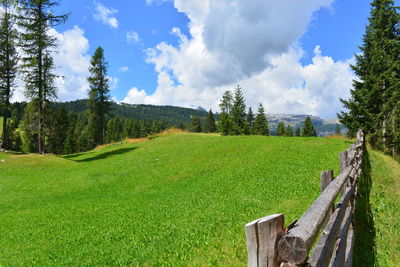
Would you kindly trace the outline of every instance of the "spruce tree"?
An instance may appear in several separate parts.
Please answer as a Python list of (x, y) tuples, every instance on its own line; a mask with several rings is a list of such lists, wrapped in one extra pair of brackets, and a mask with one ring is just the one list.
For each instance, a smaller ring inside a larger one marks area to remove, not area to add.
[(18, 8), (18, 25), (20, 29), (20, 46), (23, 52), (22, 63), (22, 73), (24, 74), (25, 88), (25, 96), (31, 100), (35, 100), (37, 116), (37, 130), (38, 136), (37, 145), (39, 153), (44, 153), (45, 149), (44, 145), (46, 122), (47, 110), (50, 101), (56, 99), (56, 90), (54, 86), (54, 81), (55, 75), (52, 73), (54, 66), (51, 54), (51, 50), (57, 46), (56, 38), (50, 35), (50, 29), (65, 22), (69, 16), (65, 14), (61, 15), (55, 15), (53, 9), (58, 5), (58, 1), (48, 0), (20, 0)]
[(14, 6), (14, 1), (8, 0), (1, 0), (0, 3), (2, 4), (3, 10), (0, 16), (0, 107), (2, 110), (3, 120), (2, 137), (0, 143), (0, 148), (10, 148), (5, 144), (10, 143), (7, 139), (8, 136), (12, 137), (13, 131), (9, 131), (7, 127), (8, 125), (8, 119), (11, 107), (10, 102), (14, 89), (17, 72), (18, 56), (16, 49), (16, 44), (18, 39), (18, 35), (15, 29), (15, 17), (10, 11)]
[(104, 51), (102, 47), (98, 47), (95, 52), (91, 59), (89, 70), (90, 74), (88, 81), (90, 85), (89, 98), (89, 134), (91, 139), (92, 137), (94, 145), (104, 144), (106, 140), (106, 127), (107, 125), (106, 116), (109, 112), (111, 108), (110, 98), (109, 93), (109, 80), (107, 76), (107, 63), (104, 57)]
[(232, 106), (232, 133), (235, 135), (239, 135), (244, 134), (245, 130), (245, 118), (246, 120), (245, 108), (246, 108), (242, 90), (240, 86), (238, 85), (235, 90), (234, 97), (233, 105)]
[(211, 109), (210, 109), (207, 117), (206, 120), (204, 128), (205, 132), (210, 133), (214, 133), (216, 130), (216, 126), (214, 116)]
[(285, 129), (286, 131), (285, 124), (283, 122), (279, 122), (277, 126), (277, 136), (284, 136), (285, 134)]
[(231, 134), (232, 130), (232, 127), (231, 114), (233, 97), (230, 91), (225, 91), (220, 104), (221, 113), (219, 116), (218, 128), (222, 135), (227, 135)]
[(77, 117), (75, 113), (73, 112), (69, 112), (68, 115), (68, 120), (66, 136), (64, 143), (63, 155), (64, 154), (71, 154), (75, 152), (79, 152), (77, 150), (76, 138), (77, 139), (75, 135), (75, 129), (77, 121)]
[(306, 137), (310, 137), (317, 136), (317, 133), (315, 128), (310, 117), (308, 116), (307, 116), (304, 122), (303, 130), (302, 132), (302, 136)]
[(254, 125), (254, 133), (258, 135), (262, 135), (266, 136), (269, 135), (269, 131), (268, 122), (265, 114), (264, 109), (261, 103), (260, 102)]
[(348, 111), (342, 113), (338, 116), (340, 120), (349, 130), (348, 134), (353, 137), (359, 128), (369, 135), (372, 145), (379, 147), (386, 147), (386, 150), (396, 147), (396, 136), (399, 132), (397, 128), (399, 124), (396, 120), (399, 109), (400, 97), (399, 91), (400, 85), (400, 60), (398, 56), (400, 48), (400, 18), (393, 0), (374, 0), (371, 4), (371, 11), (368, 24), (363, 38), (363, 43), (360, 48), (361, 53), (356, 56), (356, 63), (352, 67), (358, 79), (354, 81), (350, 99), (346, 100), (341, 99), (344, 106)]
[(193, 116), (192, 118), (192, 122), (191, 131), (194, 132), (198, 133), (201, 132), (202, 129), (200, 120), (198, 116)]
[(249, 107), (248, 112), (246, 116), (246, 127), (245, 134), (248, 135), (254, 134), (254, 126), (255, 120), (253, 112), (251, 107)]

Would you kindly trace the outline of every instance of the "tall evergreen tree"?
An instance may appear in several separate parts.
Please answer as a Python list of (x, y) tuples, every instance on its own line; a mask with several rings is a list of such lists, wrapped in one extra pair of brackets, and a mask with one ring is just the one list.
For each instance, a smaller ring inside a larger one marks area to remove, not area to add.
[(204, 128), (205, 132), (210, 133), (214, 133), (216, 130), (216, 126), (214, 116), (211, 109), (210, 109), (207, 117), (206, 120)]
[(3, 122), (2, 138), (0, 142), (0, 148), (10, 148), (5, 145), (8, 143), (7, 137), (13, 135), (8, 130), (8, 119), (11, 107), (10, 104), (10, 100), (13, 93), (13, 89), (15, 85), (15, 81), (17, 73), (18, 55), (16, 49), (16, 45), (18, 38), (17, 32), (14, 26), (15, 22), (15, 17), (10, 11), (14, 6), (14, 1), (8, 0), (1, 0), (0, 3), (2, 4), (3, 10), (0, 16), (0, 108), (2, 108)]
[(231, 116), (232, 118), (232, 133), (236, 135), (239, 135), (244, 134), (245, 130), (245, 122), (246, 116), (245, 112), (246, 106), (241, 87), (238, 85), (235, 90)]
[(77, 148), (75, 132), (77, 120), (77, 117), (75, 113), (69, 111), (68, 116), (68, 120), (66, 136), (64, 143), (63, 155), (64, 154), (71, 154), (75, 152), (78, 152)]
[(197, 133), (201, 132), (202, 129), (200, 120), (198, 116), (193, 116), (192, 119), (192, 124), (191, 128), (192, 132), (196, 132)]
[(18, 10), (18, 25), (21, 29), (20, 36), (20, 45), (23, 51), (22, 64), (22, 70), (24, 75), (25, 87), (25, 94), (28, 99), (35, 100), (37, 116), (37, 128), (38, 138), (37, 145), (39, 153), (45, 153), (44, 143), (48, 102), (56, 98), (56, 91), (53, 83), (55, 76), (52, 72), (54, 66), (50, 52), (57, 44), (56, 38), (50, 34), (50, 29), (53, 27), (63, 23), (67, 20), (68, 15), (55, 15), (53, 8), (58, 5), (58, 1), (48, 0), (20, 0)]
[(283, 122), (279, 122), (277, 126), (277, 136), (284, 136), (285, 134), (285, 124)]
[(94, 144), (98, 145), (100, 144), (104, 144), (106, 140), (106, 127), (107, 125), (106, 116), (109, 112), (111, 108), (109, 107), (111, 106), (109, 92), (109, 80), (107, 76), (107, 63), (104, 57), (104, 51), (102, 47), (98, 47), (95, 52), (91, 59), (89, 71), (90, 71), (90, 77), (87, 79), (90, 85), (89, 98), (89, 132), (90, 136), (93, 140)]
[(254, 125), (254, 133), (258, 135), (265, 135), (265, 136), (269, 135), (269, 131), (268, 122), (265, 114), (264, 109), (261, 103), (260, 102)]
[(383, 146), (387, 148), (396, 146), (396, 136), (398, 132), (399, 123), (396, 123), (400, 100), (400, 59), (398, 56), (400, 49), (400, 18), (395, 6), (393, 0), (374, 0), (371, 4), (372, 7), (369, 19), (369, 24), (364, 35), (360, 54), (356, 55), (356, 63), (352, 67), (358, 79), (354, 81), (350, 99), (346, 100), (341, 99), (344, 106), (348, 111), (342, 113), (338, 116), (341, 122), (348, 128), (350, 136), (354, 136), (358, 129), (360, 128), (371, 137), (372, 144), (381, 147)]
[(304, 122), (303, 130), (302, 132), (302, 136), (306, 137), (310, 137), (317, 136), (317, 133), (315, 128), (310, 117), (308, 116), (307, 116)]
[(219, 130), (222, 134), (223, 135), (227, 135), (231, 134), (232, 130), (232, 126), (231, 115), (233, 97), (230, 91), (225, 91), (220, 103), (221, 114), (219, 115), (219, 119), (218, 126)]

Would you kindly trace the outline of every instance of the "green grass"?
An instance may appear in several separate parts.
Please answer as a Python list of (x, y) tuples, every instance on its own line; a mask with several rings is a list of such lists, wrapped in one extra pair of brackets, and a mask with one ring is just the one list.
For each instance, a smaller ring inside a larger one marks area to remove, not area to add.
[(337, 174), (339, 165), (338, 153), (349, 147), (349, 141), (324, 138), (236, 137), (225, 137), (197, 134), (182, 134), (162, 137), (138, 144), (119, 144), (89, 152), (64, 157), (29, 155), (10, 155), (0, 154), (4, 161), (0, 163), (0, 266), (37, 265), (42, 266), (77, 265), (203, 265), (246, 266), (247, 256), (244, 225), (252, 220), (275, 213), (285, 213), (287, 224), (301, 215), (319, 194), (319, 176), (321, 171), (332, 168)]
[(376, 248), (376, 260), (377, 266), (399, 266), (400, 258), (400, 177), (400, 164), (392, 158), (372, 150), (370, 154), (372, 170), (371, 174), (372, 178), (371, 203), (371, 208), (374, 219)]

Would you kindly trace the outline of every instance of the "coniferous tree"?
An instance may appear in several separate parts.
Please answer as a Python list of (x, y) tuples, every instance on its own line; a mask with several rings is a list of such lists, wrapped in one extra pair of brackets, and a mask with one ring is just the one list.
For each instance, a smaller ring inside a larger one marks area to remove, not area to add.
[(245, 121), (246, 117), (245, 110), (246, 108), (242, 90), (239, 84), (236, 88), (234, 95), (234, 99), (233, 102), (231, 115), (232, 119), (232, 133), (235, 135), (239, 135), (244, 134), (245, 130)]
[(307, 116), (304, 122), (303, 130), (302, 132), (302, 136), (306, 137), (310, 137), (317, 136), (317, 133), (315, 128), (310, 117), (308, 116)]
[(298, 127), (295, 132), (295, 136), (298, 137), (302, 136), (301, 135), (301, 131), (299, 127)]
[(46, 137), (46, 144), (47, 152), (57, 154), (63, 154), (64, 150), (64, 144), (67, 137), (68, 123), (68, 115), (67, 111), (63, 108), (55, 110), (56, 109), (52, 108), (48, 110), (51, 111), (47, 118), (49, 120), (48, 127), (48, 133)]
[(364, 36), (360, 54), (356, 55), (356, 63), (352, 67), (358, 79), (354, 81), (350, 99), (346, 100), (341, 99), (344, 106), (348, 111), (342, 113), (338, 116), (340, 120), (348, 129), (348, 134), (353, 137), (360, 127), (370, 138), (371, 144), (377, 147), (383, 148), (396, 154), (396, 147), (400, 149), (400, 145), (396, 140), (400, 129), (398, 117), (399, 111), (400, 96), (399, 92), (400, 84), (400, 59), (398, 56), (400, 48), (400, 18), (393, 0), (374, 0), (371, 4), (371, 12)]
[(104, 57), (104, 50), (100, 47), (98, 47), (95, 52), (91, 59), (89, 71), (90, 71), (90, 77), (87, 79), (90, 85), (89, 98), (89, 136), (93, 139), (93, 143), (97, 145), (105, 143), (106, 139), (106, 125), (107, 127), (106, 115), (109, 113), (111, 104), (110, 102), (109, 89), (109, 80), (107, 76), (107, 63)]
[(262, 135), (266, 136), (269, 135), (269, 131), (268, 122), (265, 114), (264, 109), (261, 103), (260, 102), (254, 125), (254, 133), (258, 135)]
[(255, 120), (253, 112), (251, 107), (250, 106), (247, 114), (246, 117), (246, 127), (245, 134), (248, 135), (254, 134), (254, 126)]
[(216, 126), (214, 116), (211, 109), (210, 109), (207, 117), (206, 120), (204, 128), (205, 132), (210, 133), (214, 133), (216, 130)]
[(20, 36), (20, 45), (23, 51), (22, 64), (22, 71), (24, 75), (25, 87), (25, 96), (36, 104), (36, 108), (30, 111), (37, 113), (37, 146), (39, 153), (44, 153), (45, 149), (44, 145), (47, 110), (50, 101), (56, 98), (56, 90), (54, 86), (54, 80), (55, 76), (52, 71), (54, 66), (51, 54), (51, 49), (57, 45), (56, 38), (50, 35), (50, 29), (55, 26), (64, 23), (67, 19), (69, 15), (55, 15), (53, 8), (57, 6), (58, 2), (51, 0), (20, 0), (18, 8), (18, 25), (21, 29)]
[(225, 91), (220, 104), (221, 113), (219, 116), (219, 121), (218, 126), (219, 130), (222, 134), (223, 135), (227, 135), (231, 134), (232, 130), (232, 126), (231, 115), (233, 97), (230, 91)]
[(202, 129), (200, 120), (198, 116), (193, 116), (192, 119), (192, 124), (191, 128), (192, 132), (196, 132), (197, 133), (201, 132)]
[(277, 136), (284, 136), (285, 134), (285, 124), (283, 122), (279, 122), (277, 126)]
[(10, 11), (13, 7), (13, 1), (9, 0), (1, 0), (0, 3), (2, 4), (3, 10), (0, 16), (0, 107), (2, 110), (3, 119), (2, 138), (0, 142), (0, 148), (10, 148), (7, 144), (12, 142), (8, 142), (7, 137), (12, 138), (13, 131), (9, 131), (7, 127), (10, 110), (10, 100), (13, 93), (13, 89), (15, 85), (15, 81), (17, 73), (18, 55), (15, 47), (18, 39), (18, 34), (14, 27), (15, 21), (14, 16)]
[(68, 115), (68, 119), (66, 137), (64, 143), (63, 155), (64, 154), (71, 154), (75, 152), (79, 152), (77, 150), (76, 138), (75, 133), (75, 129), (77, 121), (77, 117), (75, 113), (73, 112), (69, 112)]
[(293, 131), (292, 127), (288, 124), (285, 130), (285, 132), (284, 136), (291, 137), (293, 136)]

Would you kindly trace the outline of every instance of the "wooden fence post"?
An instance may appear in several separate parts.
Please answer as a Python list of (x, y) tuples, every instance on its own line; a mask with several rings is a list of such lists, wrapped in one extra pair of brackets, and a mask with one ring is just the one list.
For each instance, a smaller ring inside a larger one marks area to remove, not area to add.
[(284, 231), (284, 214), (276, 214), (256, 220), (245, 225), (246, 238), (247, 242), (248, 254), (248, 267), (278, 267), (278, 260), (277, 245)]
[(321, 193), (323, 192), (328, 185), (332, 182), (334, 177), (333, 172), (333, 170), (329, 170), (321, 173), (320, 182), (320, 189)]

